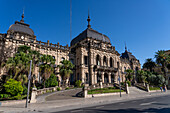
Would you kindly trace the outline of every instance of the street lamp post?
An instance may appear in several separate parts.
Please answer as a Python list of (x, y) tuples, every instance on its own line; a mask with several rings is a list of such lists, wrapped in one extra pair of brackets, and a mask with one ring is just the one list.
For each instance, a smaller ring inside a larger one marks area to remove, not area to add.
[(30, 87), (31, 74), (32, 64), (32, 59), (30, 62), (30, 69), (28, 77), (28, 87), (27, 96), (25, 108), (27, 108), (28, 104), (29, 93)]
[(120, 81), (121, 81), (119, 70), (119, 62), (118, 65), (118, 78), (120, 90), (120, 97), (122, 97), (121, 92), (121, 85)]

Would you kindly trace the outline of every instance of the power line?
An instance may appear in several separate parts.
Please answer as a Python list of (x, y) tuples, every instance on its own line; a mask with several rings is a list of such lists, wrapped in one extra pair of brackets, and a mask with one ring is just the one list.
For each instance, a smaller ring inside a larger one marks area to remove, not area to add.
[(72, 36), (72, 0), (70, 0), (70, 42), (71, 44)]

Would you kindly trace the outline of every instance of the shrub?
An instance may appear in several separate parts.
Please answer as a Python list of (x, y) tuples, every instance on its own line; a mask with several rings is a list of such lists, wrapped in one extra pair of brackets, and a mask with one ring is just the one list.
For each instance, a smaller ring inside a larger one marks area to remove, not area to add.
[(125, 85), (124, 82), (121, 82), (121, 86), (124, 86)]
[(130, 88), (131, 85), (131, 82), (130, 81), (126, 81), (126, 82)]
[(59, 86), (57, 89), (57, 91), (60, 91), (61, 90)]
[(64, 89), (67, 90), (71, 88), (67, 87)]
[(77, 87), (81, 87), (82, 80), (81, 82), (81, 80), (77, 80), (75, 83), (76, 88)]
[(57, 77), (53, 74), (50, 74), (52, 75), (48, 78), (50, 79), (47, 79), (45, 83), (45, 87), (54, 87), (58, 85)]
[(20, 95), (18, 95), (13, 97), (15, 98), (13, 99), (20, 100), (22, 99), (22, 96)]
[(26, 86), (24, 84), (23, 87), (23, 93), (21, 94), (26, 95), (28, 90)]
[(10, 79), (3, 85), (5, 89), (5, 92), (11, 95), (12, 96), (18, 96), (22, 94), (23, 92), (23, 88), (21, 84), (21, 82), (19, 82), (13, 79)]
[(6, 94), (0, 94), (0, 99), (7, 98), (8, 98), (12, 95)]

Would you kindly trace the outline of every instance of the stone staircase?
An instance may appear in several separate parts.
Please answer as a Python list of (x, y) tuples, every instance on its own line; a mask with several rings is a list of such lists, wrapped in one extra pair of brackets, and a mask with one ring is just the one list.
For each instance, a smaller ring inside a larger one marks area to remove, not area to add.
[(138, 94), (147, 93), (147, 92), (138, 88), (133, 86), (134, 87), (129, 87), (129, 90), (130, 94)]

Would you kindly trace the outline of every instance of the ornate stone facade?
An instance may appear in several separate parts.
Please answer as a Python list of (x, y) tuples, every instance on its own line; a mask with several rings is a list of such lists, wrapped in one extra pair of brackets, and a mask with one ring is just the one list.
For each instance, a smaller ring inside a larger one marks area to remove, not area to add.
[[(122, 82), (123, 81), (125, 80), (125, 75), (124, 70), (129, 69), (137, 70), (141, 68), (140, 62), (131, 53), (126, 50), (125, 51), (120, 57), (120, 54), (115, 49), (115, 47), (111, 45), (110, 39), (107, 36), (92, 29), (90, 23), (90, 18), (88, 15), (88, 25), (87, 29), (80, 34), (71, 41), (71, 46), (69, 47), (68, 45), (64, 46), (60, 45), (59, 43), (55, 44), (50, 43), (49, 40), (47, 42), (43, 42), (36, 40), (36, 36), (35, 36), (33, 31), (29, 26), (28, 24), (25, 24), (23, 19), (25, 15), (22, 15), (22, 19), (20, 22), (16, 21), (15, 24), (11, 25), (9, 29), (6, 34), (0, 34), (0, 44), (1, 54), (4, 59), (14, 55), (14, 54), (17, 50), (18, 46), (22, 45), (26, 45), (31, 47), (31, 49), (39, 51), (42, 54), (48, 54), (53, 56), (56, 60), (55, 65), (59, 65), (61, 60), (65, 59), (69, 60), (75, 65), (75, 69), (72, 71), (74, 72), (70, 77), (70, 83), (72, 83), (77, 80), (81, 80), (84, 83), (90, 84), (90, 85), (98, 83), (102, 80), (103, 83), (109, 83), (118, 82), (118, 76), (120, 76)], [(39, 75), (38, 66), (35, 73), (37, 77), (39, 79)], [(58, 69), (56, 69), (56, 75), (58, 75), (59, 77)], [(1, 69), (2, 74), (4, 73)]]

